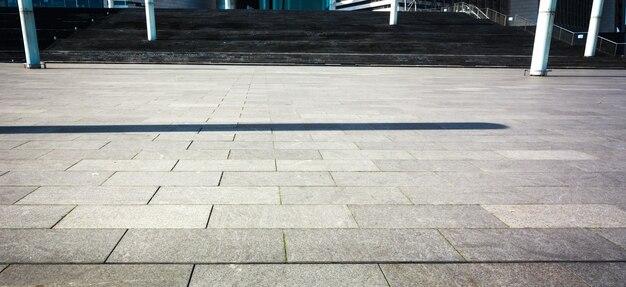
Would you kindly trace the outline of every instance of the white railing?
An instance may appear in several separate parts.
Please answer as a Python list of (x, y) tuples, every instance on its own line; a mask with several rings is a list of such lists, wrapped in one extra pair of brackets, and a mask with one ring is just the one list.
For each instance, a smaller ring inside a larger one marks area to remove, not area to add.
[[(479, 19), (488, 19), (503, 26), (515, 26), (534, 35), (535, 32), (536, 23), (519, 15), (509, 16), (489, 8), (481, 9), (474, 5), (461, 2), (459, 3), (455, 3), (452, 11), (464, 13), (471, 15)], [(587, 32), (575, 32), (554, 24), (552, 36), (553, 38), (571, 45), (575, 44), (576, 40), (580, 40), (585, 38)], [(604, 53), (615, 56), (626, 46), (626, 43), (618, 43), (602, 37), (598, 36), (597, 50)]]
[[(342, 0), (344, 1), (337, 1), (335, 5), (336, 10), (345, 11), (371, 10), (372, 11), (384, 11), (389, 12), (391, 4), (394, 0)], [(416, 0), (396, 0), (398, 3), (398, 11), (412, 11), (416, 12), (421, 11), (438, 11), (437, 9), (419, 8), (417, 7), (424, 1)]]

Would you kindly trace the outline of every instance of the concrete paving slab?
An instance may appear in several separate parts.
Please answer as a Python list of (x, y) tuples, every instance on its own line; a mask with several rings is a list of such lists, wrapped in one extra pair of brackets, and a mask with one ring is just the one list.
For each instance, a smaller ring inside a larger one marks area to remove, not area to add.
[(173, 171), (276, 171), (276, 165), (274, 160), (181, 160), (176, 165)]
[(50, 140), (42, 141), (30, 141), (16, 148), (22, 150), (44, 150), (48, 149), (61, 150), (97, 150), (99, 149), (108, 143), (108, 141), (79, 140), (65, 141), (56, 141)]
[(0, 274), (0, 285), (5, 286), (141, 286), (150, 287), (154, 286), (165, 287), (187, 286), (188, 281), (192, 271), (192, 265), (122, 265), (81, 265), (77, 264), (67, 265), (13, 265)]
[(276, 141), (274, 144), (274, 149), (278, 149), (305, 150), (358, 150), (359, 148), (357, 145), (351, 142), (338, 142), (340, 141), (332, 142), (321, 142), (317, 141), (313, 142), (301, 142), (303, 141), (296, 142), (287, 142)]
[(277, 160), (276, 164), (278, 171), (377, 171), (379, 170), (374, 163), (368, 160)]
[(217, 186), (220, 181), (221, 172), (116, 172), (103, 184), (107, 186), (189, 186)]
[(334, 186), (335, 183), (328, 172), (224, 172), (220, 184), (222, 186)]
[(582, 229), (447, 229), (442, 231), (446, 237), (464, 256), (468, 261), (599, 261), (622, 260), (626, 259), (626, 251), (618, 246), (599, 236), (590, 231)]
[(511, 227), (516, 228), (569, 228), (573, 227), (586, 228), (600, 228), (598, 227), (611, 228), (626, 227), (626, 212), (612, 205), (587, 204), (569, 205), (482, 205), (482, 207)]
[(272, 229), (190, 229), (130, 229), (111, 255), (107, 262), (112, 263), (216, 263), (252, 263), (257, 262), (276, 263), (285, 261), (282, 230)]
[(355, 228), (358, 227), (349, 210), (345, 206), (339, 205), (284, 205), (280, 206), (264, 205), (215, 205), (212, 214), (208, 227), (211, 228)]
[(622, 286), (626, 280), (626, 263), (622, 262), (617, 262), (613, 263), (566, 263), (561, 265), (579, 277), (584, 279), (589, 286)]
[(136, 187), (96, 186), (91, 187), (83, 186), (76, 186), (72, 187), (66, 186), (43, 186), (21, 199), (17, 204), (49, 204), (76, 205), (131, 204), (147, 204), (156, 191), (157, 187)]
[(17, 150), (14, 149), (10, 150), (0, 150), (0, 159), (7, 160), (37, 159), (50, 152), (52, 150), (46, 149), (48, 150)]
[(218, 204), (280, 204), (280, 199), (278, 187), (162, 187), (154, 196), (150, 202), (150, 204)]
[(356, 229), (352, 230), (342, 229), (323, 229), (319, 230), (311, 229), (290, 229), (285, 231), (285, 237), (288, 261), (292, 263), (309, 262), (402, 262), (463, 261), (461, 257), (436, 230), (412, 229)]
[(280, 265), (275, 264), (269, 265), (196, 265), (190, 286), (212, 286), (217, 282), (230, 286), (252, 285), (257, 286), (368, 286), (388, 286), (380, 270), (376, 264), (331, 264), (308, 264), (302, 265), (298, 264)]
[(102, 229), (96, 230), (74, 229), (1, 229), (0, 234), (0, 262), (9, 263), (103, 263), (126, 230), (118, 229)]
[(29, 186), (60, 186), (75, 185), (96, 186), (102, 183), (111, 176), (112, 172), (88, 172), (42, 171), (12, 171), (0, 177), (0, 185)]
[(557, 264), (551, 263), (509, 263), (507, 264), (382, 264), (381, 268), (391, 286), (532, 286), (588, 286), (586, 282), (575, 276), (570, 272)]
[(249, 160), (273, 160), (277, 159), (292, 160), (315, 160), (322, 159), (321, 153), (317, 150), (286, 150), (264, 149), (256, 149), (252, 150), (231, 150), (228, 159)]
[(334, 160), (369, 159), (373, 160), (380, 159), (387, 159), (402, 160), (409, 159), (413, 160), (415, 158), (405, 151), (376, 150), (320, 150), (322, 157), (327, 160)]
[(0, 205), (0, 228), (51, 228), (69, 212), (75, 207), (73, 206), (56, 206), (34, 205), (25, 206), (9, 205)]
[(37, 187), (29, 186), (0, 186), (0, 205), (8, 205), (12, 204), (16, 202), (28, 194), (37, 189)]
[(176, 163), (176, 160), (82, 160), (67, 170), (74, 171), (170, 171)]
[(626, 250), (626, 228), (611, 228), (609, 229), (593, 229), (594, 232), (614, 243), (620, 246)]
[(374, 163), (383, 171), (407, 171), (430, 172), (450, 171), (461, 172), (467, 172), (478, 171), (478, 168), (468, 162), (462, 161), (438, 161), (416, 160), (374, 160)]
[(77, 162), (78, 161), (66, 160), (0, 160), (0, 170), (21, 171), (64, 171)]
[(507, 158), (515, 160), (593, 160), (597, 158), (589, 154), (585, 153), (581, 151), (569, 150), (498, 150), (497, 153)]
[(372, 186), (387, 187), (410, 186), (439, 185), (445, 183), (445, 181), (438, 174), (429, 172), (331, 172), (333, 178), (338, 186)]
[(205, 150), (201, 151), (193, 150), (157, 150), (155, 151), (142, 151), (138, 153), (134, 153), (137, 155), (132, 159), (145, 160), (164, 160), (171, 159), (178, 160), (176, 159), (185, 160), (218, 160), (227, 159), (229, 152), (228, 150)]
[(374, 204), (412, 204), (407, 197), (402, 194), (397, 188), (381, 187), (281, 187), (280, 191), (282, 204)]
[(477, 205), (372, 205), (349, 205), (355, 219), (361, 228), (492, 228), (507, 227), (506, 225)]
[(205, 228), (211, 211), (211, 205), (111, 205), (87, 206), (86, 205), (77, 207), (60, 221), (54, 228)]
[(129, 150), (54, 150), (46, 152), (37, 159), (48, 160), (88, 160), (86, 159), (93, 160), (101, 159), (104, 160), (129, 160), (134, 157), (137, 153), (137, 151)]

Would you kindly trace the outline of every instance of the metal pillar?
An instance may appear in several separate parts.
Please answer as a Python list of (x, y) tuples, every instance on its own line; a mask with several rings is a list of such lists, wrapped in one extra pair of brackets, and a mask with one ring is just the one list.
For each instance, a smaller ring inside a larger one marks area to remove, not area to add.
[(547, 68), (552, 34), (556, 4), (557, 0), (541, 0), (539, 6), (538, 18), (536, 27), (534, 45), (530, 73), (531, 76), (547, 76)]
[(157, 39), (156, 30), (155, 19), (154, 4), (154, 0), (145, 0), (145, 7), (147, 27), (147, 32), (148, 40), (150, 41), (154, 41)]
[(114, 8), (114, 0), (109, 0), (107, 1), (108, 7), (109, 8)]
[(329, 7), (329, 10), (336, 10), (336, 0), (328, 0), (329, 4), (328, 3)]
[(31, 69), (37, 69), (42, 67), (40, 60), (40, 57), (38, 44), (32, 0), (18, 0), (19, 9), (23, 40), (26, 59), (25, 67)]
[(259, 0), (259, 9), (264, 10), (268, 10), (269, 8), (269, 0)]
[(590, 20), (588, 33), (587, 35), (585, 51), (584, 56), (587, 57), (594, 57), (596, 52), (597, 40), (599, 32), (600, 24), (602, 13), (604, 0), (594, 0), (593, 3)]
[(398, 10), (398, 0), (391, 0), (390, 15), (389, 25), (395, 25), (397, 24)]

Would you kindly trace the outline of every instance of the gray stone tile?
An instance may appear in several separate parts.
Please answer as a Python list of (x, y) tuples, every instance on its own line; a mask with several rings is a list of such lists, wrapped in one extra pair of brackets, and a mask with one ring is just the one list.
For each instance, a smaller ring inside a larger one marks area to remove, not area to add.
[(278, 206), (272, 205), (215, 205), (213, 211), (209, 224), (209, 228), (355, 228), (357, 226), (349, 211), (345, 206), (339, 205), (282, 205)]
[[(118, 229), (101, 229), (95, 230), (73, 229), (57, 230), (59, 229), (5, 229), (0, 231), (0, 262), (13, 263), (103, 263), (124, 233), (124, 230)], [(5, 276), (3, 271), (0, 277)]]
[(231, 150), (244, 149), (250, 149), (254, 150), (259, 149), (272, 149), (274, 144), (270, 141), (262, 142), (237, 142), (229, 141), (225, 142), (201, 141), (194, 141), (189, 148), (189, 150), (226, 150), (233, 149)]
[(0, 140), (0, 150), (8, 150), (18, 146), (27, 142), (28, 141), (20, 140), (12, 140), (10, 141)]
[(292, 263), (305, 262), (380, 262), (457, 261), (463, 261), (459, 255), (436, 230), (412, 229), (336, 229), (308, 230), (290, 229), (285, 231), (288, 261)]
[(7, 160), (22, 160), (37, 159), (50, 152), (50, 150), (18, 150), (12, 149), (14, 150), (0, 150), (0, 159)]
[(107, 180), (103, 185), (112, 186), (217, 186), (220, 180), (221, 172), (117, 172)]
[(55, 204), (78, 205), (85, 205), (94, 204), (98, 205), (105, 204), (147, 204), (156, 191), (156, 187), (131, 187), (95, 186), (91, 187), (85, 186), (78, 186), (74, 187), (62, 186), (56, 187), (44, 186), (29, 194), (16, 204)]
[(243, 265), (196, 265), (190, 286), (212, 286), (217, 282), (229, 286), (242, 286), (246, 285), (263, 286), (375, 286), (388, 286), (378, 266), (374, 264), (303, 264), (278, 264), (254, 265), (247, 264)]
[(301, 142), (274, 142), (274, 149), (286, 149), (305, 150), (309, 149), (318, 150), (357, 150), (359, 149), (357, 145), (351, 142)]
[(479, 170), (476, 167), (468, 162), (462, 161), (439, 161), (417, 160), (375, 160), (374, 163), (383, 171), (413, 171), (428, 172), (451, 171), (459, 171), (470, 172)]
[(568, 263), (562, 264), (562, 266), (586, 281), (589, 286), (601, 286), (605, 287), (612, 286), (623, 286), (626, 281), (626, 263), (622, 262), (617, 262), (615, 263)]
[(524, 160), (506, 160), (504, 161), (471, 161), (470, 163), (483, 171), (490, 172), (535, 172), (550, 173), (556, 170), (563, 172), (572, 171), (577, 172), (581, 171), (570, 164), (572, 161), (539, 160), (532, 160), (528, 161)]
[(412, 204), (397, 188), (381, 187), (281, 187), (281, 198), (282, 204)]
[(139, 265), (73, 265), (13, 265), (0, 275), (0, 285), (5, 286), (143, 286), (147, 287), (158, 286), (165, 287), (176, 286), (185, 287), (192, 272), (192, 265), (149, 265), (145, 264)]
[(49, 228), (53, 226), (67, 214), (74, 206), (41, 206), (43, 205), (34, 206), (0, 205), (0, 228)]
[(583, 229), (448, 229), (442, 231), (446, 237), (464, 256), (468, 261), (598, 261), (621, 260), (626, 259), (626, 251), (618, 246), (591, 232)]
[(482, 207), (497, 217), (509, 226), (515, 228), (560, 228), (577, 227), (581, 228), (590, 227), (603, 227), (607, 228), (626, 227), (626, 212), (612, 205), (598, 204), (572, 204), (568, 205), (483, 205)]
[(442, 172), (437, 175), (454, 185), (463, 186), (506, 186), (510, 187), (529, 186), (563, 186), (565, 184), (559, 180), (553, 178), (553, 177), (543, 173), (531, 172), (526, 172), (522, 173), (518, 172), (508, 172), (504, 173), (498, 172), (482, 172), (478, 173), (458, 172)]
[(361, 228), (468, 228), (507, 227), (503, 223), (480, 207), (476, 205), (417, 205), (413, 206), (409, 205), (349, 205), (350, 208), (354, 215), (355, 219)]
[(570, 150), (498, 150), (497, 153), (507, 158), (515, 160), (593, 160), (597, 158), (589, 154), (580, 151)]
[(391, 159), (396, 160), (411, 159), (415, 159), (408, 152), (400, 150), (320, 150), (322, 157), (327, 160), (338, 160), (361, 159)]
[(444, 180), (438, 176), (438, 174), (430, 172), (331, 172), (333, 178), (338, 186), (376, 186), (387, 187), (410, 186), (438, 185), (444, 183)]
[(122, 205), (118, 206), (112, 205), (104, 205), (102, 206), (79, 206), (61, 220), (55, 228), (205, 228), (207, 222), (211, 211), (211, 205)]
[(45, 141), (30, 141), (24, 144), (17, 147), (17, 149), (24, 150), (43, 150), (47, 149), (62, 150), (68, 150), (66, 149), (75, 150), (95, 150), (99, 149), (105, 145), (109, 141), (89, 140), (84, 140), (62, 141), (47, 140)]
[(552, 263), (511, 263), (507, 264), (385, 264), (381, 266), (390, 286), (587, 286), (584, 281), (571, 275), (573, 274), (556, 264)]
[(511, 204), (534, 203), (538, 201), (524, 193), (510, 187), (492, 186), (462, 186), (446, 184), (440, 185), (400, 187), (401, 191), (415, 204)]
[(0, 177), (0, 185), (29, 186), (56, 186), (79, 185), (99, 185), (107, 179), (113, 172), (81, 172), (47, 171), (12, 171)]
[(0, 205), (7, 205), (12, 204), (16, 202), (20, 199), (28, 194), (38, 187), (29, 186), (31, 187), (26, 186), (22, 187), (23, 186), (0, 186)]
[(626, 228), (613, 228), (609, 229), (594, 229), (593, 231), (598, 234), (616, 244), (620, 246), (626, 250)]
[(369, 160), (277, 160), (276, 164), (278, 171), (378, 171), (378, 169), (374, 163)]
[(619, 180), (608, 175), (604, 173), (578, 172), (572, 172), (564, 173), (558, 172), (554, 172), (549, 175), (565, 184), (563, 185), (572, 186), (599, 187), (616, 186), (623, 186), (623, 183)]
[(39, 159), (52, 160), (74, 160), (89, 159), (118, 160), (129, 160), (138, 153), (137, 151), (131, 150), (54, 150), (41, 156)]
[(280, 199), (279, 192), (277, 187), (161, 187), (149, 204), (280, 204)]
[(220, 185), (225, 186), (334, 186), (335, 183), (328, 172), (224, 172)]
[(415, 159), (422, 160), (484, 160), (503, 160), (504, 157), (492, 151), (433, 151), (415, 150), (409, 152)]
[(68, 170), (73, 171), (170, 171), (176, 163), (176, 160), (82, 160)]
[(225, 263), (284, 262), (285, 258), (282, 230), (275, 230), (207, 229), (196, 229), (192, 230), (180, 229), (150, 229), (136, 230), (130, 229), (111, 255), (107, 262), (143, 263)]
[(67, 160), (0, 160), (0, 170), (21, 171), (63, 171), (75, 163), (77, 161)]
[(176, 159), (185, 160), (222, 160), (227, 159), (229, 152), (228, 150), (160, 150), (155, 150), (153, 151), (142, 151), (137, 154), (133, 159), (142, 160), (172, 160), (170, 159), (178, 160)]
[(173, 171), (276, 171), (276, 165), (274, 160), (180, 160)]
[(255, 149), (253, 150), (231, 150), (230, 154), (228, 158), (230, 159), (243, 160), (273, 160), (277, 159), (292, 160), (315, 160), (322, 159), (320, 152), (317, 150), (285, 150), (263, 149)]

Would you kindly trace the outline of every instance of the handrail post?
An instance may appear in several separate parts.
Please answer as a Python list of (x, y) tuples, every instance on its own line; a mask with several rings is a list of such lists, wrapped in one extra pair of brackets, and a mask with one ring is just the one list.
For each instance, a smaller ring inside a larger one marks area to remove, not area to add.
[(556, 7), (556, 0), (541, 0), (539, 7), (538, 18), (536, 29), (530, 73), (531, 76), (547, 76), (547, 70), (552, 32), (554, 20), (554, 15)]
[(21, 24), (23, 41), (24, 45), (26, 61), (25, 68), (32, 69), (37, 69), (42, 67), (40, 60), (40, 56), (34, 15), (32, 0), (18, 0), (19, 11)]
[(599, 26), (602, 14), (604, 0), (594, 0), (593, 3), (590, 20), (588, 33), (586, 43), (584, 57), (594, 57), (596, 52), (597, 39), (599, 31)]
[(157, 39), (156, 30), (155, 19), (154, 4), (154, 0), (145, 0), (145, 7), (147, 30), (148, 41), (154, 41)]
[(395, 25), (397, 24), (398, 10), (398, 4), (397, 0), (391, 0), (390, 15), (389, 24), (391, 25)]

